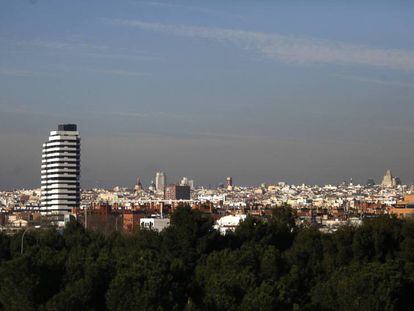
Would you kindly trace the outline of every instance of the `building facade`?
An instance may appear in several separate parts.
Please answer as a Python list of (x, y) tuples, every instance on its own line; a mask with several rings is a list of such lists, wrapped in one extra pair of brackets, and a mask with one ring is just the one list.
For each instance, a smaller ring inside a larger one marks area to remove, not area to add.
[(166, 184), (166, 174), (163, 172), (157, 172), (156, 175), (155, 181), (156, 191), (159, 193), (164, 193)]
[(144, 229), (152, 230), (160, 232), (166, 228), (169, 227), (170, 223), (170, 220), (167, 218), (141, 218), (140, 221), (140, 226), (143, 230)]
[(401, 184), (401, 180), (397, 177), (395, 177), (392, 175), (391, 170), (387, 170), (383, 178), (382, 183), (381, 185), (384, 187), (393, 187), (397, 186)]
[(190, 200), (191, 198), (191, 191), (190, 186), (172, 185), (168, 185), (170, 186), (166, 187), (165, 194), (165, 199), (168, 200)]
[(75, 124), (62, 124), (58, 126), (58, 130), (51, 131), (48, 141), (43, 144), (41, 175), (41, 210), (46, 213), (63, 215), (68, 214), (75, 208), (80, 207), (80, 137)]
[(232, 187), (233, 185), (233, 178), (231, 177), (227, 177), (226, 180), (226, 187)]

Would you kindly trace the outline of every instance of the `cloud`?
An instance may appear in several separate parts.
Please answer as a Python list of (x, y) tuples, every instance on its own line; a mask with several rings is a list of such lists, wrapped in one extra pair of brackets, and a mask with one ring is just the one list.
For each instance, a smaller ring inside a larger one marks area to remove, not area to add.
[(4, 68), (0, 68), (0, 75), (6, 76), (23, 77), (28, 77), (33, 75), (34, 74), (32, 71), (28, 70), (16, 69)]
[(34, 109), (32, 106), (28, 105), (24, 105), (17, 103), (8, 103), (0, 102), (0, 113), (1, 111), (0, 117), (3, 117), (8, 119), (9, 120), (13, 120), (7, 116), (7, 114), (18, 115), (26, 115), (31, 117), (38, 116), (43, 118), (57, 118), (62, 119), (60, 118), (65, 117), (67, 116), (63, 113), (56, 113), (52, 111), (48, 110), (46, 111), (42, 111), (38, 109)]
[(15, 68), (0, 68), (0, 76), (19, 77), (25, 78), (30, 77), (52, 77), (56, 75), (52, 72), (48, 72), (40, 70)]
[[(70, 71), (77, 70), (97, 73), (99, 74), (119, 76), (140, 77), (145, 77), (150, 75), (149, 73), (143, 72), (132, 71), (120, 69), (95, 69), (84, 67), (68, 66), (64, 66), (60, 65), (58, 71)], [(53, 76), (57, 74), (57, 72), (54, 73), (28, 70), (11, 68), (0, 68), (0, 76), (25, 77), (30, 77), (37, 76), (35, 77), (43, 76), (48, 77)]]
[(166, 60), (162, 57), (157, 55), (153, 55), (147, 54), (137, 51), (131, 51), (131, 55), (123, 54), (119, 54), (97, 53), (78, 53), (78, 55), (87, 57), (113, 59), (121, 59), (137, 61), (162, 61)]
[(143, 4), (152, 6), (168, 8), (181, 9), (199, 12), (209, 14), (214, 14), (218, 13), (216, 11), (200, 7), (191, 6), (178, 4), (174, 3), (161, 2), (155, 1), (147, 1), (143, 2), (139, 2), (139, 4)]
[(406, 88), (412, 88), (414, 87), (414, 83), (405, 83), (407, 82), (389, 80), (372, 78), (360, 76), (351, 75), (335, 74), (336, 75), (332, 75), (332, 76), (344, 79), (373, 84), (391, 86)]
[(382, 49), (336, 41), (325, 40), (310, 38), (304, 38), (275, 34), (228, 29), (165, 24), (157, 23), (150, 23), (137, 20), (128, 20), (116, 19), (108, 21), (114, 25), (135, 27), (140, 29), (192, 38), (197, 38), (216, 41), (218, 42), (234, 44), (248, 50), (254, 50), (259, 52), (268, 58), (289, 63), (304, 64), (312, 64), (316, 63), (327, 64), (354, 65), (361, 65), (400, 70), (406, 70), (410, 71), (414, 70), (414, 52), (412, 51), (393, 49)]
[(145, 1), (141, 2), (135, 2), (138, 4), (148, 5), (150, 6), (162, 8), (168, 8), (172, 9), (183, 10), (197, 13), (201, 13), (207, 15), (219, 17), (231, 17), (239, 19), (244, 19), (241, 15), (225, 12), (218, 11), (202, 7), (185, 5), (174, 3), (169, 2), (149, 1)]
[(52, 49), (67, 50), (88, 50), (92, 49), (94, 50), (105, 51), (109, 49), (109, 46), (100, 45), (96, 45), (82, 42), (66, 41), (52, 41), (35, 39), (30, 41), (18, 41), (14, 43), (18, 46), (27, 46), (27, 45), (40, 48)]
[(94, 70), (98, 73), (106, 74), (110, 75), (129, 76), (147, 76), (150, 74), (143, 72), (125, 71), (126, 70), (116, 69), (113, 69), (109, 70)]
[(0, 38), (0, 45), (4, 46), (8, 46), (8, 48), (14, 48), (19, 52), (31, 52), (34, 50), (46, 50), (49, 55), (62, 55), (62, 53), (66, 53), (79, 56), (95, 58), (123, 59), (137, 61), (160, 61), (164, 60), (160, 55), (156, 55), (147, 51), (128, 48), (123, 48), (118, 46), (114, 47), (104, 45), (94, 44), (71, 40), (65, 41), (41, 40), (37, 39), (29, 40), (21, 40), (17, 41)]

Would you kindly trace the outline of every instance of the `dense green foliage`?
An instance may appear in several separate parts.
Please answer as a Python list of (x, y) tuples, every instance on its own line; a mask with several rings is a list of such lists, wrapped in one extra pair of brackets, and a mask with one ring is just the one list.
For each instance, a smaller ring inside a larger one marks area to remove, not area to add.
[(249, 217), (238, 227), (235, 233), (221, 236), (212, 228), (213, 222), (211, 218), (187, 207), (181, 207), (172, 215), (171, 226), (161, 233), (143, 230), (131, 235), (113, 234), (109, 236), (85, 230), (75, 222), (69, 224), (62, 234), (53, 230), (40, 230), (26, 233), (24, 255), (20, 254), (21, 233), (13, 236), (0, 235), (0, 308), (6, 310), (235, 310), (412, 310), (414, 293), (414, 222), (387, 218), (368, 219), (360, 228), (344, 227), (333, 234), (322, 234), (314, 228), (296, 228), (292, 212), (287, 208), (277, 209), (267, 221)]

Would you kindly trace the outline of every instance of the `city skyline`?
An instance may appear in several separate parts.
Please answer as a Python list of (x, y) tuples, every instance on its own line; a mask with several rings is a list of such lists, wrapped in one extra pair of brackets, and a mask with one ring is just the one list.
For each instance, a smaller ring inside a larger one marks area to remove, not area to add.
[(414, 2), (405, 0), (326, 1), (214, 0), (78, 0), (64, 1), (30, 0), (0, 0), (0, 310), (339, 310), (411, 310), (414, 287), (414, 35)]
[(319, 2), (241, 2), (210, 1), (204, 4), (185, 1), (129, 1), (121, 4), (114, 1), (72, 1), (68, 4), (39, 1), (7, 1), (1, 4), (0, 23), (0, 179), (0, 189), (39, 187), (40, 146), (50, 129), (61, 123), (77, 123), (83, 134), (82, 187), (133, 185), (138, 175), (148, 185), (156, 171), (165, 171), (169, 179), (177, 181), (183, 176), (194, 179), (197, 185), (219, 184), (230, 175), (238, 185), (257, 185), (263, 182), (285, 181), (289, 183), (336, 184), (351, 178), (359, 184), (372, 177), (379, 183), (386, 169), (390, 169), (406, 183), (412, 183), (414, 174), (413, 159), (414, 68), (414, 15), (413, 4), (406, 2), (368, 1), (363, 3)]

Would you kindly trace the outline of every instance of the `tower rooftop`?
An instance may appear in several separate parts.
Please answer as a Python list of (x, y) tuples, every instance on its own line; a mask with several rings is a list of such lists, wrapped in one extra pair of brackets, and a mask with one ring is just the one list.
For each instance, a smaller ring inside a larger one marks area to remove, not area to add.
[(58, 126), (58, 130), (61, 131), (77, 131), (77, 125), (75, 124), (59, 124)]

